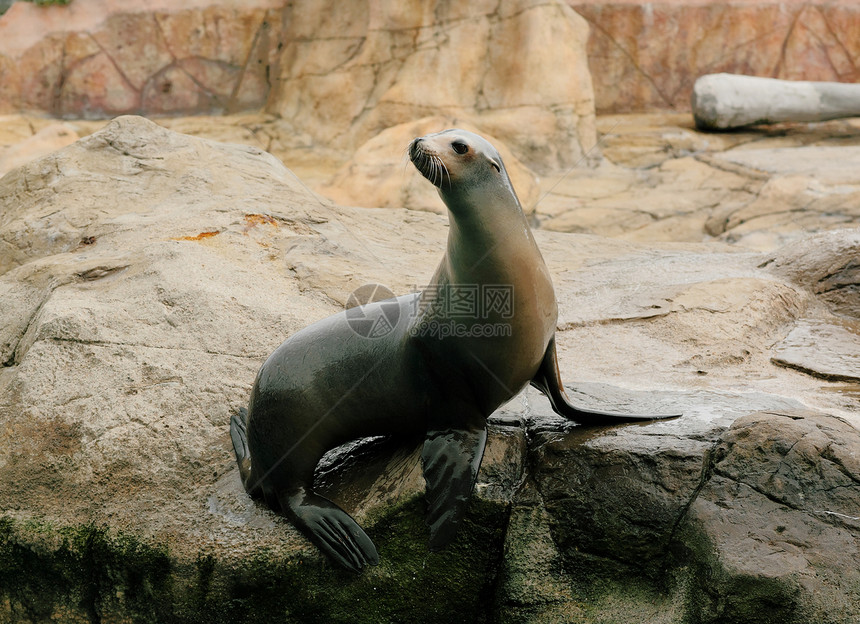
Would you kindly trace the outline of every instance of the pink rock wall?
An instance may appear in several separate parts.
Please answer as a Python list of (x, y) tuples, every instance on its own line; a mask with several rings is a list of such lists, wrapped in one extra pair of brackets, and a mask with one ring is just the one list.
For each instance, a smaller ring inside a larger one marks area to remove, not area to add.
[(588, 51), (598, 113), (662, 110), (689, 110), (691, 89), (696, 78), (707, 73), (726, 72), (786, 79), (852, 82), (860, 81), (860, 4), (854, 0), (739, 0), (718, 2), (710, 0), (599, 2), (595, 0), (568, 0), (571, 7), (588, 21), (591, 27)]
[[(21, 110), (39, 110), (66, 117), (103, 117), (126, 113), (167, 114), (231, 111), (265, 106), (284, 59), (286, 7), (284, 0), (190, 0), (180, 3), (163, 0), (76, 0), (67, 7), (40, 7), (19, 1), (0, 20), (0, 114)], [(591, 24), (588, 53), (598, 113), (662, 110), (688, 110), (692, 82), (702, 74), (722, 71), (780, 78), (853, 82), (860, 80), (860, 2), (847, 0), (679, 0), (670, 2), (567, 0), (568, 4)], [(354, 12), (345, 4), (325, 20), (331, 25)], [(343, 33), (354, 25), (342, 24)], [(268, 101), (271, 110), (281, 105)]]
[(541, 172), (567, 169), (590, 160), (596, 141), (593, 93), (586, 55), (588, 24), (562, 0), (356, 0), (193, 0), (172, 5), (168, 0), (74, 0), (70, 6), (41, 8), (19, 2), (0, 21), (0, 113), (35, 109), (66, 117), (102, 117), (123, 114), (185, 114), (263, 108), (291, 123), (302, 142), (350, 152), (388, 127), (439, 114), (471, 122), (510, 144), (516, 155)]
[(278, 52), (281, 1), (193, 0), (179, 4), (158, 0), (136, 3), (113, 0), (75, 0), (70, 6), (39, 7), (19, 1), (0, 20), (0, 114), (21, 110), (39, 110), (66, 117), (101, 117), (129, 113), (164, 114), (227, 111), (259, 107), (265, 103), (269, 90), (269, 70)]
[(387, 128), (437, 114), (465, 120), (507, 143), (516, 156), (541, 173), (566, 169), (587, 162), (596, 142), (593, 93), (586, 55), (588, 24), (561, 0), (401, 0), (310, 0), (290, 2), (284, 11), (284, 49), (275, 86), (267, 108), (312, 137), (315, 143), (353, 150)]

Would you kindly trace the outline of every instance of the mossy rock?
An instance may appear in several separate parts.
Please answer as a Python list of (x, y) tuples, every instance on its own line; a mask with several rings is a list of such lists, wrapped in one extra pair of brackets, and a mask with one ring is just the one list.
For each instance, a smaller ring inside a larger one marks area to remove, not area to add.
[(475, 499), (457, 540), (441, 553), (427, 551), (422, 497), (416, 497), (386, 510), (368, 530), (380, 550), (381, 564), (357, 575), (336, 568), (315, 553), (308, 557), (259, 551), (256, 556), (235, 562), (211, 553), (199, 555), (195, 561), (174, 560), (169, 549), (131, 535), (92, 525), (58, 527), (46, 522), (20, 521), (5, 517), (0, 522), (0, 621), (35, 622), (58, 618), (65, 622), (125, 621), (136, 622), (226, 623), (271, 621), (313, 623), (413, 622), (489, 622), (502, 548), (508, 511), (505, 506)]
[[(63, 6), (70, 4), (72, 0), (21, 0), (40, 6), (60, 5)], [(15, 0), (0, 0), (0, 15), (4, 14), (11, 7)]]

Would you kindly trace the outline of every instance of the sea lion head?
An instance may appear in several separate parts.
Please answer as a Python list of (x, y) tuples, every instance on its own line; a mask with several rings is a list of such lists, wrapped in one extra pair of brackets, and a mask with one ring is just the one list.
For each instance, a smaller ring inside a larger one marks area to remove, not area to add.
[(474, 133), (459, 129), (450, 129), (414, 139), (408, 147), (408, 153), (411, 161), (422, 175), (434, 185), (449, 208), (469, 196), (511, 196), (519, 204), (499, 152), (486, 139)]

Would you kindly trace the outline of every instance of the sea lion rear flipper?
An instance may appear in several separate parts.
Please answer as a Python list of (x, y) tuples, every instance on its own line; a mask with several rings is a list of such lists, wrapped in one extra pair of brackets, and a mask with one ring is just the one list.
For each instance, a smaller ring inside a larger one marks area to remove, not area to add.
[(231, 415), (230, 432), (236, 458), (241, 470), (243, 460), (250, 459), (250, 454), (247, 443), (247, 408), (238, 408), (238, 410)]
[(261, 492), (259, 488), (254, 488), (250, 482), (251, 476), (251, 460), (247, 437), (247, 423), (248, 413), (246, 408), (239, 408), (237, 412), (233, 413), (231, 417), (230, 428), (230, 433), (242, 483), (246, 490), (252, 497), (257, 498), (261, 497)]
[(423, 473), (425, 478), (427, 507), (426, 522), (430, 530), (429, 546), (431, 550), (439, 550), (448, 544), (453, 538), (467, 507), (482, 459), (487, 437), (487, 429), (483, 427), (475, 430), (456, 429), (432, 430), (427, 433), (422, 452)]
[(549, 343), (542, 362), (537, 373), (530, 383), (547, 396), (555, 412), (568, 419), (584, 425), (613, 424), (680, 417), (680, 414), (668, 415), (635, 415), (596, 411), (578, 408), (571, 404), (567, 396), (562, 383), (558, 366), (555, 341), (554, 335)]
[(368, 565), (377, 565), (379, 561), (378, 553), (373, 543), (363, 530), (352, 517), (330, 500), (312, 492), (292, 496), (282, 492), (277, 496), (282, 509), (295, 526), (330, 558), (344, 567), (356, 573)]

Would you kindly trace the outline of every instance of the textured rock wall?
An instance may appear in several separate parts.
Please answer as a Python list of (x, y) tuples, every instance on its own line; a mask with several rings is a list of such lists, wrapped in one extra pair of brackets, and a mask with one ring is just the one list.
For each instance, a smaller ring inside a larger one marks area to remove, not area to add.
[(860, 28), (860, 6), (849, 0), (760, 0), (738, 1), (687, 0), (676, 2), (600, 2), (593, 0), (568, 0), (571, 7), (588, 20), (591, 27), (588, 56), (594, 82), (597, 113), (641, 111), (660, 109), (688, 110), (694, 80), (702, 74), (724, 72), (797, 80), (857, 82), (860, 78), (860, 39), (856, 34)]
[[(555, 4), (528, 0), (470, 3), (418, 1), (403, 5), (385, 0), (371, 2), (286, 4), (281, 0), (195, 0), (178, 6), (163, 0), (137, 5), (106, 0), (78, 0), (68, 7), (40, 7), (21, 2), (0, 19), (0, 113), (30, 108), (67, 116), (216, 111), (258, 107), (267, 102), (269, 109), (310, 125), (314, 138), (347, 142), (350, 150), (388, 126), (435, 114), (480, 116), (482, 127), (499, 136), (517, 135), (521, 159), (537, 158), (545, 167), (575, 160), (594, 144), (593, 103), (600, 113), (664, 109), (687, 110), (693, 81), (700, 75), (722, 71), (788, 79), (854, 82), (858, 80), (860, 7), (848, 0), (774, 0), (651, 2), (598, 2), (594, 0), (566, 0), (591, 26), (590, 37), (581, 19)], [(557, 132), (575, 144), (531, 145), (523, 126), (542, 134)], [(516, 110), (520, 125), (507, 115)], [(583, 59), (586, 36), (588, 66)]]
[(284, 11), (284, 50), (270, 107), (315, 136), (323, 144), (344, 143), (353, 149), (389, 126), (436, 114), (462, 117), (505, 140), (519, 158), (540, 170), (566, 168), (581, 162), (586, 151), (595, 146), (594, 109), (591, 81), (585, 57), (586, 23), (563, 3), (531, 0), (511, 0), (462, 3), (448, 0), (404, 4), (391, 0), (338, 3), (332, 0), (325, 3), (297, 4)]
[(0, 20), (0, 113), (23, 109), (43, 111), (63, 117), (107, 117), (131, 112), (161, 114), (235, 110), (262, 106), (269, 92), (269, 69), (277, 54), (278, 31), (277, 2), (262, 0), (246, 3), (227, 0), (208, 2), (197, 0), (179, 5), (162, 1), (136, 6), (109, 0), (77, 0), (68, 6), (39, 7), (27, 2), (16, 3)]
[(38, 7), (20, 2), (0, 19), (0, 113), (30, 108), (66, 117), (96, 117), (135, 113), (150, 115), (230, 111), (264, 106), (292, 123), (295, 134), (310, 143), (350, 152), (388, 127), (433, 115), (460, 116), (507, 142), (518, 157), (539, 170), (557, 170), (583, 163), (596, 141), (593, 94), (585, 53), (588, 29), (585, 21), (560, 1), (511, 0), (461, 3), (450, 0), (420, 0), (404, 5), (393, 0), (376, 0), (285, 3), (281, 0), (193, 2), (174, 7), (165, 2), (126, 4), (104, 0), (77, 0), (68, 7)]

